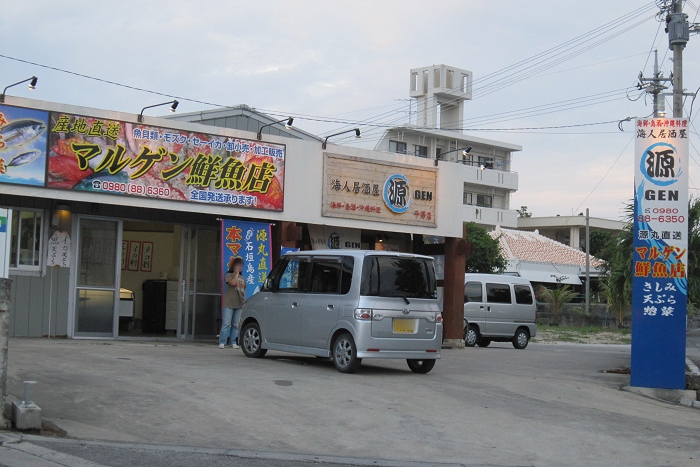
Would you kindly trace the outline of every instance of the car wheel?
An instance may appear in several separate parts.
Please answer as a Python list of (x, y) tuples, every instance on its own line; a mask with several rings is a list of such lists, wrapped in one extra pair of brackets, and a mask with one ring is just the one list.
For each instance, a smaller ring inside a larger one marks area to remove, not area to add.
[(426, 360), (408, 359), (407, 363), (412, 372), (421, 374), (425, 374), (431, 371), (435, 365), (436, 361), (435, 359)]
[(474, 347), (479, 339), (479, 334), (476, 326), (470, 325), (464, 331), (464, 341), (466, 347)]
[(260, 329), (258, 323), (254, 322), (250, 322), (242, 330), (241, 348), (245, 356), (252, 358), (261, 358), (266, 354), (267, 350), (262, 348), (262, 341)]
[(512, 342), (515, 349), (524, 349), (527, 347), (530, 338), (529, 333), (526, 329), (520, 327), (516, 332)]
[(480, 347), (488, 347), (492, 341), (490, 340), (492, 339), (482, 338), (484, 337), (477, 339), (477, 345)]
[(334, 364), (337, 370), (343, 373), (355, 373), (361, 364), (361, 359), (357, 357), (356, 347), (352, 336), (348, 333), (344, 333), (336, 338), (334, 342), (332, 356)]

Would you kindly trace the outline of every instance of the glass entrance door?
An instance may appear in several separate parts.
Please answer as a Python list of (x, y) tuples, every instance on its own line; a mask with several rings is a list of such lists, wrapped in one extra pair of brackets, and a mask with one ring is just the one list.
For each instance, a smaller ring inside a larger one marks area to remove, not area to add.
[(219, 230), (184, 226), (182, 230), (181, 241), (180, 295), (181, 337), (186, 340), (214, 340), (218, 333), (220, 324), (222, 275), (221, 270), (221, 235)]
[(115, 311), (118, 304), (120, 257), (119, 253), (121, 226), (121, 221), (87, 218), (79, 218), (78, 234), (77, 280), (74, 331), (75, 337), (116, 337), (118, 315)]

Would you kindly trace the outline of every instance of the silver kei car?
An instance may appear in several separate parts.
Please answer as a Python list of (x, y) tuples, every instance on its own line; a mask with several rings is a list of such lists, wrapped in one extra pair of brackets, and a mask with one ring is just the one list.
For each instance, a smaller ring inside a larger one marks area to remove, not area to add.
[(244, 306), (240, 321), (240, 344), (245, 355), (252, 358), (263, 357), (268, 349), (331, 358), (336, 368), (343, 373), (355, 373), (364, 358), (406, 359), (410, 369), (417, 373), (428, 373), (439, 359), (442, 339), (442, 319), (437, 298), (437, 290), (432, 257), (392, 252), (347, 250), (319, 250), (289, 253), (276, 264), (261, 291), (250, 298)]

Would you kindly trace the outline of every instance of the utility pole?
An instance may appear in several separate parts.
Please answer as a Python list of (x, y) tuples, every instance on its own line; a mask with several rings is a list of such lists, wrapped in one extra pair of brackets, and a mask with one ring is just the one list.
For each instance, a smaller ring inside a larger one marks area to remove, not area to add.
[(586, 208), (586, 223), (585, 232), (586, 238), (585, 242), (586, 256), (586, 272), (585, 295), (585, 311), (586, 315), (590, 315), (590, 223), (589, 208)]
[(684, 95), (683, 84), (683, 50), (689, 39), (689, 26), (686, 15), (682, 12), (682, 0), (673, 0), (673, 4), (671, 10), (666, 19), (669, 42), (669, 46), (673, 53), (673, 118), (683, 118), (683, 99)]
[(642, 73), (639, 74), (637, 88), (651, 94), (653, 100), (654, 118), (665, 117), (665, 100), (663, 91), (669, 87), (661, 83), (672, 81), (671, 78), (664, 78), (659, 69), (658, 58), (658, 51), (654, 50), (655, 57), (654, 62), (654, 70), (652, 78), (644, 78)]

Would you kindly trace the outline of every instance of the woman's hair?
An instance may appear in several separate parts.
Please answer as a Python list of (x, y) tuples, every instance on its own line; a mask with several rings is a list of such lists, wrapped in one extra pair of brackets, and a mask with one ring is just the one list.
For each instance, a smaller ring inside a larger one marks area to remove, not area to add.
[(242, 267), (243, 263), (243, 259), (239, 257), (236, 257), (230, 262), (228, 270), (228, 273), (233, 273), (235, 269), (236, 266), (240, 264)]

